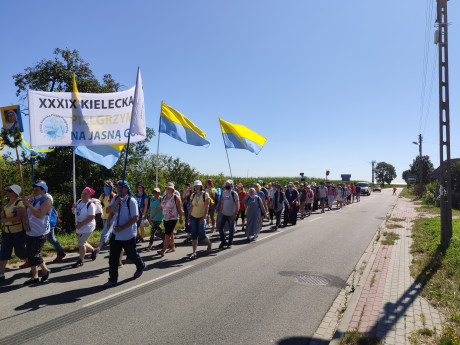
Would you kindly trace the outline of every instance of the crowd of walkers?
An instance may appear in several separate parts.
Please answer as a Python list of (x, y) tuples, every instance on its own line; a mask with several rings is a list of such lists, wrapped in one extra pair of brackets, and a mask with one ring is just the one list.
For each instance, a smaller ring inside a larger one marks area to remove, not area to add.
[[(153, 250), (154, 238), (159, 237), (162, 241), (157, 252), (160, 257), (175, 252), (175, 233), (179, 224), (187, 235), (184, 242), (191, 242), (192, 253), (186, 257), (190, 260), (196, 259), (199, 240), (207, 245), (206, 253), (212, 253), (212, 241), (210, 235), (217, 231), (220, 239), (219, 249), (232, 248), (238, 222), (241, 218), (241, 229), (248, 244), (257, 239), (264, 223), (268, 221), (272, 231), (290, 225), (296, 225), (297, 221), (311, 216), (313, 211), (324, 212), (333, 208), (334, 200), (338, 209), (360, 200), (360, 186), (352, 183), (337, 184), (292, 182), (284, 186), (277, 182), (267, 183), (261, 180), (252, 183), (246, 191), (242, 183), (235, 184), (230, 178), (222, 187), (215, 187), (212, 180), (208, 179), (204, 185), (198, 180), (186, 185), (181, 195), (172, 181), (165, 185), (163, 193), (159, 188), (154, 188), (149, 196), (143, 183), (137, 183), (133, 191), (127, 181), (119, 181), (114, 184), (110, 181), (103, 182), (103, 192), (98, 198), (94, 198), (95, 190), (89, 187), (82, 189), (80, 199), (71, 207), (75, 217), (75, 227), (79, 253), (78, 257), (72, 266), (76, 268), (84, 265), (85, 257), (88, 252), (94, 261), (105, 244), (109, 243), (109, 277), (104, 286), (108, 288), (115, 286), (118, 280), (118, 271), (124, 254), (137, 267), (133, 277), (138, 278), (144, 273), (145, 265), (137, 249), (137, 242), (144, 242), (145, 227), (152, 226), (148, 249)], [(19, 199), (21, 187), (17, 185), (7, 187), (8, 202), (1, 213), (1, 222), (3, 226), (0, 254), (0, 282), (5, 280), (5, 269), (13, 251), (18, 258), (26, 260), (19, 268), (31, 268), (31, 276), (23, 285), (30, 285), (49, 280), (50, 272), (40, 253), (47, 239), (55, 248), (58, 256), (52, 262), (60, 262), (66, 255), (54, 235), (56, 219), (52, 196), (48, 192), (48, 186), (44, 180), (33, 185), (33, 194)], [(103, 227), (98, 246), (94, 247), (87, 242), (100, 219)], [(39, 266), (42, 270), (39, 278)]]

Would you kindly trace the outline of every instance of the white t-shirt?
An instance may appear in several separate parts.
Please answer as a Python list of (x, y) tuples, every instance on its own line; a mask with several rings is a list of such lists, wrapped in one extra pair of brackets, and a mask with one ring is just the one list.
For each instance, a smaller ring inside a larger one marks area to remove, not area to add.
[[(76, 210), (75, 210), (77, 217), (77, 222), (81, 222), (85, 221), (88, 217), (92, 215), (95, 216), (95, 212), (96, 208), (94, 204), (94, 203), (89, 200), (85, 203), (83, 203), (80, 199), (77, 203)], [(77, 234), (87, 233), (91, 233), (95, 229), (96, 225), (96, 222), (94, 218), (92, 221), (84, 225), (78, 229), (76, 231)], [(90, 202), (89, 206), (88, 202)]]

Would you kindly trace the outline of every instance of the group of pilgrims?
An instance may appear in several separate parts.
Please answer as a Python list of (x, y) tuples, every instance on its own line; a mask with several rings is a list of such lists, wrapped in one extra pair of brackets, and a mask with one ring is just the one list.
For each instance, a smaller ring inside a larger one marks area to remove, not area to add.
[[(220, 239), (219, 250), (232, 248), (239, 219), (241, 219), (241, 229), (247, 242), (256, 241), (265, 222), (269, 222), (271, 232), (290, 225), (296, 225), (298, 219), (311, 216), (313, 211), (319, 210), (323, 214), (326, 208), (331, 210), (335, 199), (337, 209), (360, 200), (360, 186), (352, 184), (313, 183), (291, 182), (283, 187), (279, 182), (265, 183), (261, 180), (253, 183), (247, 191), (242, 183), (235, 184), (229, 178), (222, 187), (215, 188), (213, 180), (208, 179), (204, 186), (200, 180), (185, 184), (184, 192), (180, 193), (173, 182), (166, 183), (163, 193), (159, 188), (154, 188), (149, 196), (143, 183), (137, 183), (133, 191), (128, 181), (120, 180), (113, 184), (110, 180), (103, 183), (103, 192), (98, 198), (94, 198), (95, 190), (86, 186), (81, 192), (81, 198), (71, 207), (75, 217), (75, 226), (79, 252), (76, 261), (71, 265), (76, 268), (84, 265), (86, 253), (90, 254), (92, 260), (96, 260), (104, 245), (109, 244), (109, 277), (104, 286), (109, 289), (118, 283), (118, 273), (124, 254), (136, 267), (134, 278), (141, 277), (146, 267), (139, 253), (137, 243), (145, 241), (145, 227), (151, 227), (148, 249), (161, 257), (176, 251), (175, 234), (180, 228), (186, 232), (185, 243), (191, 243), (193, 252), (186, 257), (190, 260), (196, 259), (199, 240), (207, 245), (206, 254), (213, 252), (211, 236), (217, 229)], [(53, 262), (61, 262), (66, 255), (54, 233), (56, 222), (52, 196), (48, 192), (48, 184), (44, 181), (39, 181), (33, 185), (33, 194), (20, 198), (21, 186), (13, 185), (6, 188), (8, 202), (1, 212), (2, 235), (0, 253), (0, 283), (6, 280), (5, 271), (13, 251), (18, 258), (26, 261), (19, 268), (30, 268), (31, 276), (23, 285), (34, 285), (49, 280), (50, 271), (40, 253), (48, 240), (56, 249), (57, 255)], [(103, 228), (97, 247), (87, 242), (100, 218)], [(153, 245), (156, 236), (163, 241), (154, 250)]]

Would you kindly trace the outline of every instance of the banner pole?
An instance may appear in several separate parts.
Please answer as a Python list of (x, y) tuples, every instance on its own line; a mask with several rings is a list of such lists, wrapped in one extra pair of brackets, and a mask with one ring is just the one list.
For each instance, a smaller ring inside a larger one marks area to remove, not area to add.
[(31, 165), (32, 179), (32, 183), (35, 184), (34, 169), (34, 159), (32, 155), (31, 157)]
[[(76, 171), (75, 154), (75, 148), (73, 145), (72, 149), (73, 153), (73, 195), (74, 203), (76, 206)], [(75, 226), (77, 223), (77, 216), (76, 211), (74, 215), (75, 217)]]
[[(159, 161), (159, 150), (160, 138), (160, 134), (161, 116), (161, 109), (160, 112), (160, 117), (158, 131), (158, 140), (157, 149), (156, 166), (156, 188), (158, 188), (158, 179)], [(162, 110), (163, 101), (161, 104), (161, 108)]]
[[(136, 104), (137, 96), (137, 90), (139, 74), (139, 70), (140, 68), (138, 66), (138, 71), (136, 80), (136, 84), (134, 96), (134, 100), (132, 109), (131, 114), (130, 125), (128, 135), (128, 142), (127, 140), (125, 159), (123, 172), (122, 179), (122, 185), (120, 198), (123, 199), (123, 193), (124, 185), (126, 174), (126, 170), (128, 158), (130, 142), (132, 128), (133, 114), (134, 105)], [(119, 207), (116, 226), (118, 226), (119, 222), (121, 208), (121, 204), (120, 203)]]
[(17, 156), (17, 160), (19, 172), (21, 184), (22, 192), (25, 196), (25, 193), (23, 179), (22, 169), (20, 161), (19, 156), (18, 148), (16, 146), (15, 148)]

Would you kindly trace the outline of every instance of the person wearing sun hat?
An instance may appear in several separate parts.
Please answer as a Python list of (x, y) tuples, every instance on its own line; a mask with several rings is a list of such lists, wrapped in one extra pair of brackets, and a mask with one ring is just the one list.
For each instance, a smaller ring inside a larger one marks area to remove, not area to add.
[(6, 279), (4, 276), (6, 265), (12, 254), (14, 248), (15, 255), (22, 260), (27, 258), (27, 254), (25, 242), (26, 238), (24, 230), (23, 221), (25, 220), (26, 214), (23, 203), (19, 196), (21, 192), (21, 187), (17, 185), (10, 185), (6, 190), (9, 201), (1, 213), (1, 222), (3, 226), (0, 254), (0, 282)]
[(198, 240), (200, 239), (208, 245), (207, 249), (207, 253), (211, 253), (212, 245), (210, 240), (207, 236), (205, 232), (206, 225), (206, 221), (209, 209), (210, 201), (210, 196), (205, 191), (200, 180), (196, 180), (194, 183), (194, 192), (191, 197), (191, 204), (187, 220), (187, 224), (191, 225), (192, 250), (192, 254), (187, 258), (191, 259), (195, 259), (197, 256), (196, 252), (198, 245)]
[(42, 276), (41, 281), (43, 282), (48, 279), (50, 272), (40, 254), (43, 247), (46, 241), (47, 237), (46, 235), (50, 232), (50, 217), (52, 204), (50, 199), (46, 195), (48, 191), (48, 186), (44, 183), (41, 182), (33, 184), (33, 194), (34, 195), (22, 198), (23, 203), (27, 210), (29, 230), (26, 226), (26, 245), (29, 265), (30, 263), (32, 274), (32, 278), (23, 283), (27, 285), (35, 284), (39, 282), (38, 273), (38, 266), (40, 266), (42, 270)]
[(114, 220), (114, 228), (110, 240), (109, 273), (109, 279), (103, 286), (109, 288), (116, 286), (118, 278), (119, 259), (123, 248), (128, 258), (136, 267), (136, 271), (133, 278), (137, 278), (142, 275), (145, 268), (145, 264), (140, 256), (136, 247), (137, 223), (139, 216), (139, 211), (136, 199), (132, 197), (129, 182), (121, 180), (117, 182), (117, 195), (108, 206), (106, 211)]
[(176, 225), (179, 219), (179, 223), (183, 225), (183, 209), (181, 200), (180, 196), (177, 196), (175, 192), (175, 186), (173, 182), (168, 182), (165, 187), (166, 194), (163, 198), (160, 204), (152, 214), (151, 218), (155, 218), (158, 213), (162, 211), (163, 220), (163, 224), (165, 229), (165, 237), (163, 243), (163, 248), (156, 252), (163, 257), (167, 253), (175, 252), (174, 231)]

